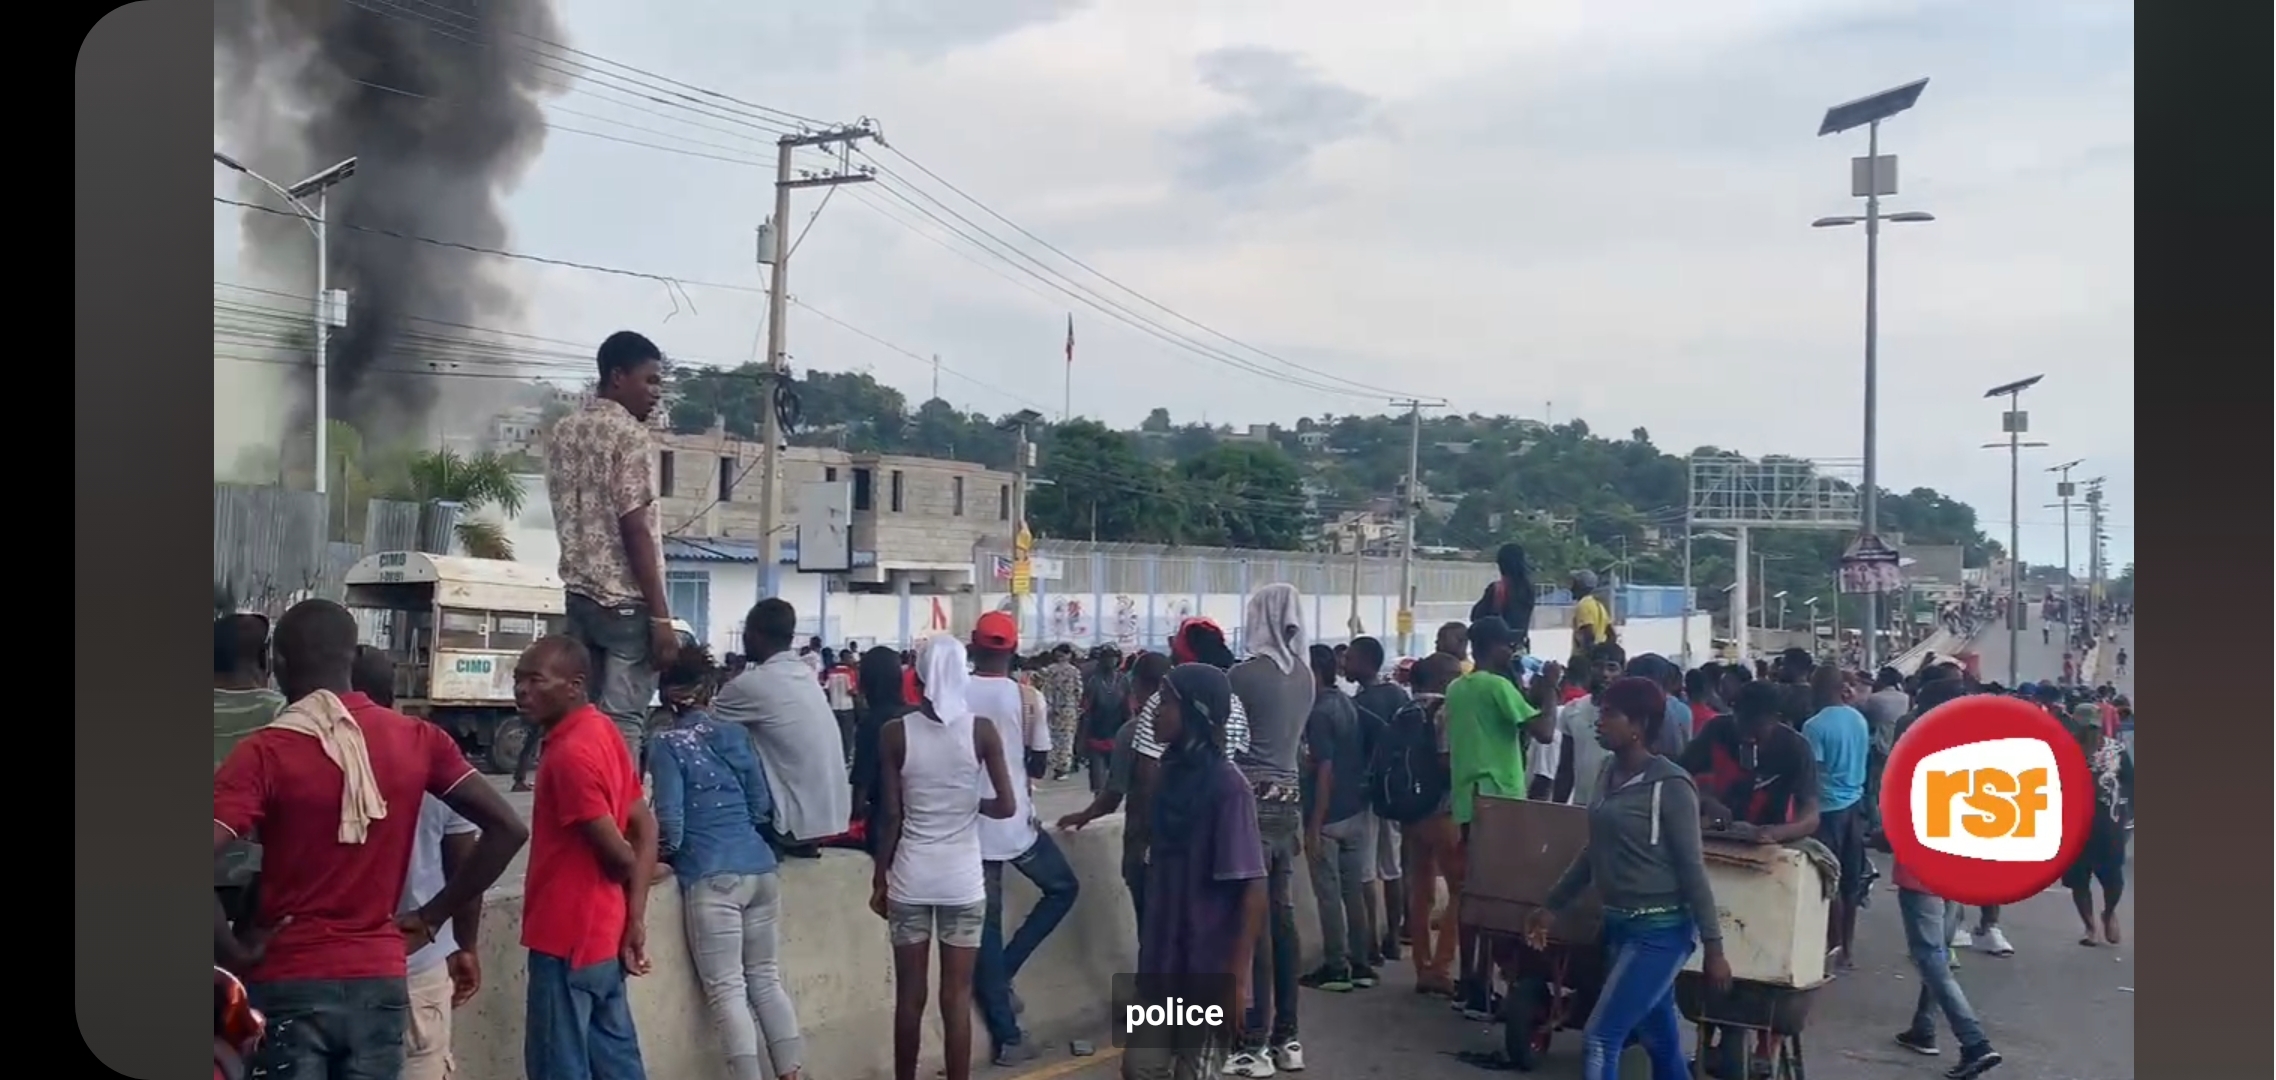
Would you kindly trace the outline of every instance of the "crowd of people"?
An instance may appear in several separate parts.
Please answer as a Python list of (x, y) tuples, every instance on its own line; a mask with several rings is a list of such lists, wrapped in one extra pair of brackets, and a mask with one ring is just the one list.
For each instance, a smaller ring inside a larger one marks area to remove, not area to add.
[[(1523, 551), (1508, 545), (1472, 619), (1440, 626), (1429, 655), (1394, 660), (1380, 639), (1312, 643), (1296, 588), (1280, 582), (1255, 590), (1233, 635), (1206, 617), (1184, 620), (1160, 652), (1058, 647), (1024, 658), (1016, 618), (998, 611), (904, 651), (799, 645), (793, 606), (766, 598), (747, 614), (740, 653), (724, 665), (670, 632), (644, 423), (662, 391), (661, 354), (644, 337), (619, 333), (601, 347), (599, 394), (549, 440), (549, 479), (568, 595), (568, 633), (532, 644), (513, 668), (515, 706), (539, 734), (526, 822), (441, 728), (393, 710), (394, 671), (338, 603), (305, 600), (275, 622), (234, 614), (215, 622), (215, 769), (216, 965), (236, 973), (271, 1025), (249, 1071), (324, 1080), (449, 1077), (451, 1015), (481, 992), (481, 898), (526, 844), (524, 1070), (543, 1080), (638, 1080), (646, 1075), (626, 980), (649, 974), (646, 906), (664, 881), (680, 889), (690, 956), (733, 1080), (800, 1077), (805, 1046), (779, 958), (783, 863), (838, 844), (865, 850), (894, 970), (893, 1073), (915, 1080), (924, 1014), (936, 992), (949, 1080), (969, 1080), (978, 1012), (995, 1063), (1034, 1058), (1016, 985), (1022, 967), (1081, 900), (1081, 886), (1053, 836), (1123, 813), (1123, 861), (1142, 986), (1220, 986), (1230, 1028), (1128, 1049), (1123, 1074), (1140, 1080), (1270, 1076), (1307, 1068), (1299, 1027), (1304, 992), (1365, 992), (1406, 956), (1418, 991), (1479, 1019), (1497, 1016), (1495, 957), (1435, 898), (1462, 894), (1481, 799), (1532, 799), (1586, 808), (1589, 843), (1531, 922), (1535, 936), (1588, 889), (1603, 901), (1607, 976), (1583, 1037), (1585, 1080), (1612, 1080), (1623, 1047), (1640, 1041), (1659, 1080), (1688, 1076), (1672, 982), (1695, 951), (1711, 986), (1729, 983), (1703, 843), (1816, 844), (1840, 880), (1826, 946), (1837, 970), (1854, 964), (1857, 910), (1870, 902), (1880, 769), (1910, 719), (1965, 694), (2009, 692), (1934, 658), (1916, 673), (1854, 671), (1797, 648), (1763, 664), (1683, 664), (1627, 650), (1589, 572), (1576, 572), (1571, 655), (1531, 657), (1532, 589)], [(2041, 684), (2013, 690), (2065, 721), (2087, 750), (2097, 783), (2095, 837), (2067, 876), (2088, 945), (2117, 942), (2131, 808), (2130, 704), (2110, 690)], [(2001, 1063), (1958, 984), (1952, 949), (1981, 938), (1995, 955), (2014, 952), (1988, 907), (1973, 927), (1898, 864), (1894, 875), (1921, 996), (1898, 1044), (1934, 1055), (1941, 1015), (1959, 1047), (1947, 1077), (1969, 1080)], [(1033, 800), (1038, 783), (1087, 772), (1093, 802), (1045, 828)], [(1710, 1074), (1733, 1080), (1740, 1033), (1723, 1031), (1700, 1050)], [(1029, 880), (1040, 899), (1005, 933), (1005, 870)], [(1299, 927), (1293, 893), (1299, 860), (1307, 867), (1320, 921)], [(1300, 972), (1301, 938), (1314, 932), (1325, 962)]]

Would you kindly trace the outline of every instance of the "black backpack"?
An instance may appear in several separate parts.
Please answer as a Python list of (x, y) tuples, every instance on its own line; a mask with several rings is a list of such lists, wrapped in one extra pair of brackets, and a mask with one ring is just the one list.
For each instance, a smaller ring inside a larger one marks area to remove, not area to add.
[(1420, 701), (1410, 701), (1391, 717), (1374, 748), (1369, 770), (1369, 803), (1380, 817), (1403, 825), (1420, 821), (1437, 812), (1450, 790), (1450, 779), (1440, 761), (1439, 742), (1433, 710)]

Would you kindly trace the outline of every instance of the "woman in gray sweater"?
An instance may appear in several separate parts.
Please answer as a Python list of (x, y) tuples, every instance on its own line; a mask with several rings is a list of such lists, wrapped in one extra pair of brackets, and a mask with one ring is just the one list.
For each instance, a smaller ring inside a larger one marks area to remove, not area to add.
[(1621, 1053), (1632, 1035), (1646, 1047), (1654, 1080), (1680, 1080), (1688, 1075), (1673, 990), (1675, 978), (1696, 946), (1704, 949), (1703, 972), (1714, 990), (1726, 988), (1732, 976), (1721, 946), (1718, 912), (1707, 881), (1702, 852), (1699, 800), (1691, 775), (1653, 750), (1667, 716), (1665, 692), (1649, 679), (1630, 677), (1614, 681), (1599, 697), (1596, 739), (1610, 753), (1589, 809), (1590, 840), (1584, 855), (1569, 868), (1529, 920), (1528, 935), (1537, 948), (1545, 944), (1556, 915), (1594, 884), (1602, 898), (1608, 975), (1584, 1033), (1583, 1080), (1616, 1080)]

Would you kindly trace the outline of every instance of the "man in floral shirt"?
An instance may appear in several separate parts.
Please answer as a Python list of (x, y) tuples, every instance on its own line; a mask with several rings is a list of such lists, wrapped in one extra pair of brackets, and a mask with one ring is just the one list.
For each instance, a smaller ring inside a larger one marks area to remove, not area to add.
[(678, 646), (664, 585), (654, 443), (647, 423), (663, 395), (663, 359), (657, 346), (641, 334), (620, 330), (599, 346), (597, 392), (580, 410), (557, 421), (547, 439), (547, 484), (560, 548), (559, 573), (565, 587), (567, 633), (590, 652), (591, 702), (616, 725), (637, 767), (659, 670), (671, 664)]

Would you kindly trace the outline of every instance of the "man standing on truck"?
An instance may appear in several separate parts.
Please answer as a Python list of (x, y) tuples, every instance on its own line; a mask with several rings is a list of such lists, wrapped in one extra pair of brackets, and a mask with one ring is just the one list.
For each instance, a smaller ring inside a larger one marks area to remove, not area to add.
[(591, 701), (617, 728), (638, 766), (658, 671), (670, 663), (679, 647), (665, 591), (653, 439), (647, 424), (662, 395), (663, 359), (657, 345), (641, 334), (622, 330), (608, 337), (598, 349), (598, 384), (594, 395), (580, 410), (560, 419), (547, 439), (547, 484), (560, 547), (559, 573), (566, 589), (566, 634), (585, 646), (591, 660)]

